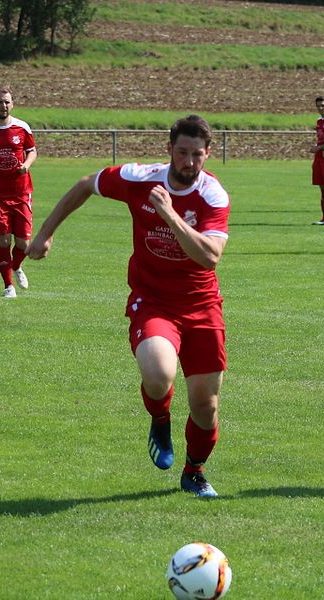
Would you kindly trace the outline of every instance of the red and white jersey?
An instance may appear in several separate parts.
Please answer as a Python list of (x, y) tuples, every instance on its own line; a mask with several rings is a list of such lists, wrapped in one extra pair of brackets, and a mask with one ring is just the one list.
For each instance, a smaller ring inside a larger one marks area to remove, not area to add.
[(173, 207), (186, 223), (204, 235), (228, 238), (228, 219), (230, 208), (229, 197), (215, 176), (205, 171), (201, 171), (197, 180), (186, 190), (176, 191), (171, 188), (168, 182), (169, 164), (160, 164), (144, 165), (133, 163), (120, 166), (108, 167), (98, 173), (95, 184), (96, 194), (126, 202), (133, 219), (133, 254), (129, 260), (128, 282), (133, 292), (146, 299), (157, 301), (161, 304), (175, 308), (179, 306), (198, 306), (215, 302), (220, 296), (217, 279), (214, 270), (208, 269), (195, 262), (184, 252), (167, 224), (158, 214), (148, 199), (151, 189), (158, 184), (163, 185), (172, 198)]
[(324, 143), (324, 118), (322, 117), (320, 117), (317, 121), (315, 131), (316, 129), (317, 145), (323, 145)]
[(29, 173), (23, 174), (19, 174), (17, 170), (20, 164), (23, 163), (28, 152), (35, 149), (35, 141), (29, 125), (25, 122), (19, 119), (12, 117), (10, 121), (7, 125), (0, 126), (0, 198), (7, 199), (19, 198), (31, 193), (33, 189), (31, 177)]

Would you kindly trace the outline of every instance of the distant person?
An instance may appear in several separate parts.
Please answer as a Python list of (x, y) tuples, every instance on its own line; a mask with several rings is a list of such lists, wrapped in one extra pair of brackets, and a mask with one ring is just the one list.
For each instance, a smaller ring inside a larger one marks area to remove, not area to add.
[(16, 298), (16, 291), (13, 281), (13, 273), (19, 288), (28, 289), (28, 280), (21, 266), (26, 256), (25, 252), (29, 244), (32, 233), (32, 196), (33, 187), (29, 170), (37, 156), (34, 138), (28, 124), (10, 115), (14, 105), (10, 87), (0, 85), (0, 271), (5, 287), (2, 296), (6, 298)]
[(318, 112), (321, 115), (316, 124), (316, 145), (311, 146), (311, 152), (314, 153), (314, 158), (312, 166), (312, 184), (320, 186), (320, 202), (322, 215), (319, 221), (312, 222), (313, 224), (320, 225), (324, 225), (324, 96), (318, 96), (315, 101)]
[[(52, 244), (52, 235), (61, 222), (82, 205), (94, 193), (126, 203), (133, 218), (133, 253), (129, 261), (128, 282), (131, 289), (125, 313), (130, 319), (129, 337), (132, 350), (136, 358), (142, 380), (141, 391), (145, 407), (151, 417), (148, 446), (150, 457), (157, 468), (165, 470), (171, 467), (174, 460), (171, 432), (170, 411), (178, 357), (186, 380), (189, 410), (185, 428), (186, 448), (187, 453), (180, 484), (182, 490), (204, 498), (214, 498), (218, 494), (204, 476), (204, 466), (218, 439), (218, 406), (224, 370), (226, 365), (225, 341), (225, 327), (222, 312), (222, 300), (215, 270), (221, 258), (228, 236), (229, 197), (214, 175), (202, 169), (210, 153), (211, 131), (206, 121), (195, 114), (177, 121), (171, 128), (168, 149), (171, 159), (169, 164), (127, 164), (105, 168), (95, 174), (83, 177), (62, 198), (45, 221), (27, 251), (31, 259), (39, 259), (46, 256)], [(107, 219), (107, 237), (110, 223)]]

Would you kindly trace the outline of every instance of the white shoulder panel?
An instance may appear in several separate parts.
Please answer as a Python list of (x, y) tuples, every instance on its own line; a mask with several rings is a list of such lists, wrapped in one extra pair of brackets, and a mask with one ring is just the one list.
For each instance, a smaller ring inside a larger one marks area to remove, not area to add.
[(161, 163), (151, 164), (150, 165), (134, 163), (129, 163), (125, 164), (121, 167), (120, 174), (122, 178), (128, 181), (134, 182), (155, 181), (159, 181), (163, 180), (165, 171), (169, 166)]
[(14, 125), (18, 126), (24, 129), (30, 134), (32, 133), (32, 132), (29, 125), (24, 121), (14, 117), (13, 116), (9, 126)]
[(201, 172), (202, 177), (199, 178), (198, 189), (199, 193), (203, 198), (210, 206), (223, 208), (228, 206), (229, 202), (229, 197), (227, 192), (222, 186), (219, 181), (207, 173)]

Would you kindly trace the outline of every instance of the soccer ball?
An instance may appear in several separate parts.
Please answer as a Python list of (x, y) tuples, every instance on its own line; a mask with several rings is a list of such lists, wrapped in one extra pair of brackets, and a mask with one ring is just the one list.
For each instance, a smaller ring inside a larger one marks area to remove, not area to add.
[(179, 549), (172, 557), (169, 564), (166, 575), (169, 587), (174, 596), (179, 600), (214, 600), (222, 598), (226, 593), (230, 586), (232, 578), (232, 572), (227, 559), (223, 552), (211, 544), (203, 543), (190, 543)]

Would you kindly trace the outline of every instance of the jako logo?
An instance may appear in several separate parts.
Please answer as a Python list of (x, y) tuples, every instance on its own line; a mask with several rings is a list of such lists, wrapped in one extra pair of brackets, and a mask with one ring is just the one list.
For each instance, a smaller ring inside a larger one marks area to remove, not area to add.
[(155, 209), (153, 207), (149, 206), (148, 205), (144, 203), (141, 208), (144, 210), (153, 214), (155, 213)]

